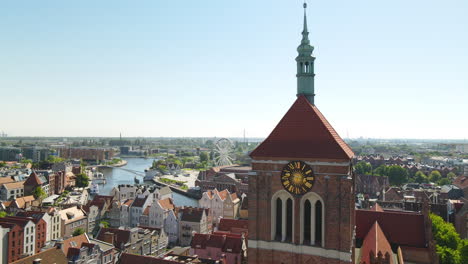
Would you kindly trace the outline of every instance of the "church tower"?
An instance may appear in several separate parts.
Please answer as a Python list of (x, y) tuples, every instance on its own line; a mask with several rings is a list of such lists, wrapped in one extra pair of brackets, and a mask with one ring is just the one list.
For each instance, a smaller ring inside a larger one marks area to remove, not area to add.
[(314, 64), (313, 49), (308, 38), (307, 19), (304, 12), (304, 26), (301, 43), (298, 48), (297, 67), (297, 98), (291, 107), (271, 133), (250, 155), (252, 159), (252, 170), (249, 174), (249, 224), (248, 263), (253, 264), (286, 264), (319, 263), (336, 264), (353, 263), (354, 221), (354, 182), (351, 164), (354, 153), (333, 128), (314, 104)]

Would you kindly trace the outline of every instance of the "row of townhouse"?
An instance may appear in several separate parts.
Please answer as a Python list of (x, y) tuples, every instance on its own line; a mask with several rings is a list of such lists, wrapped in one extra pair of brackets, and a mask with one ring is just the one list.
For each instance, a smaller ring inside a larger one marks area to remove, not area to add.
[(110, 220), (110, 225), (113, 227), (135, 227), (139, 225), (141, 216), (144, 215), (146, 209), (160, 200), (168, 199), (172, 199), (172, 191), (167, 187), (159, 189), (152, 189), (129, 185), (120, 185), (114, 189), (111, 193), (113, 197), (112, 205), (110, 206), (108, 215)]
[(239, 216), (239, 209), (241, 200), (239, 198), (236, 193), (231, 193), (226, 189), (222, 191), (218, 191), (217, 189), (212, 189), (214, 190), (209, 190), (203, 193), (202, 197), (199, 201), (199, 206), (202, 208), (207, 208), (211, 210), (212, 214), (212, 218), (213, 224), (218, 225), (220, 218), (237, 219)]
[[(110, 227), (129, 227), (144, 226), (154, 228), (162, 228), (167, 235), (169, 243), (172, 245), (178, 244), (188, 246), (190, 242), (193, 232), (204, 233), (210, 232), (212, 228), (212, 217), (210, 209), (195, 208), (187, 207), (176, 207), (172, 199), (169, 194), (161, 195), (160, 191), (138, 194), (134, 200), (130, 199), (123, 201), (114, 201), (108, 215), (110, 220)], [(124, 186), (123, 190), (128, 190), (129, 186)], [(159, 197), (164, 199), (157, 199)]]
[(110, 195), (113, 196), (115, 201), (120, 201), (122, 202), (126, 200), (135, 200), (139, 196), (147, 196), (151, 195), (154, 201), (156, 200), (168, 198), (172, 198), (172, 190), (168, 187), (159, 188), (144, 186), (132, 185), (126, 184), (122, 184), (124, 185), (119, 185), (111, 190)]
[(48, 197), (54, 194), (60, 194), (64, 191), (66, 187), (72, 187), (74, 184), (74, 175), (72, 172), (66, 173), (62, 171), (55, 172), (46, 170), (41, 171), (32, 171), (28, 177), (21, 181), (17, 181), (12, 177), (4, 177), (0, 178), (0, 201), (9, 201), (17, 198), (34, 194), (36, 188), (41, 187)]
[(64, 240), (60, 240), (50, 247), (32, 255), (22, 258), (10, 263), (13, 264), (29, 264), (33, 263), (40, 264), (54, 263), (59, 264), (112, 264), (116, 263), (118, 254), (117, 251), (113, 245), (99, 240), (89, 238), (86, 234), (83, 234), (78, 236), (72, 237)]
[[(36, 210), (25, 211), (23, 210), (16, 212), (16, 216), (8, 216), (0, 219), (0, 245), (2, 252), (0, 259), (0, 264), (12, 262), (38, 252), (45, 246), (47, 242), (59, 240), (65, 238), (72, 237), (74, 231), (80, 228), (86, 232), (90, 232), (90, 224), (88, 220), (88, 213), (82, 208), (78, 206), (74, 206), (58, 210), (55, 208), (40, 208)], [(98, 223), (104, 216), (108, 207), (107, 204), (111, 204), (112, 197), (98, 196), (86, 206), (92, 213), (91, 217), (93, 222)], [(86, 245), (85, 246), (76, 248), (73, 254), (82, 259), (94, 259), (97, 247)], [(92, 262), (80, 261), (78, 259), (72, 259), (70, 263), (112, 263), (108, 261)], [(107, 247), (104, 245), (100, 245), (101, 249)], [(96, 207), (98, 213), (93, 213)], [(103, 199), (105, 204), (100, 204)], [(167, 243), (163, 246), (166, 247)]]
[(163, 229), (147, 227), (136, 227), (132, 228), (101, 228), (97, 236), (97, 239), (113, 245), (117, 249), (121, 252), (143, 255), (159, 256), (165, 253), (168, 243), (168, 239)]

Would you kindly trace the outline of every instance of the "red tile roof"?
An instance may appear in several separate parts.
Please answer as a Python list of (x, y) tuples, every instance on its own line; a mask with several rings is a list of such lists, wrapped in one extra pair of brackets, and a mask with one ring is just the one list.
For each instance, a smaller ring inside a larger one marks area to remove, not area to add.
[(37, 175), (36, 172), (32, 172), (31, 174), (25, 182), (24, 185), (39, 186), (43, 184), (42, 182)]
[(462, 175), (458, 177), (453, 181), (453, 184), (461, 189), (464, 189), (468, 187), (468, 177), (463, 175)]
[(221, 249), (223, 252), (230, 253), (240, 253), (242, 250), (242, 237), (239, 235), (234, 235), (220, 232), (216, 232), (212, 234), (201, 234), (197, 233), (193, 236), (191, 244), (191, 248), (198, 249), (205, 249), (206, 247), (217, 248)]
[(348, 160), (352, 158), (354, 154), (350, 147), (345, 143), (321, 113), (316, 106), (312, 105), (304, 96), (299, 96), (289, 110), (271, 133), (250, 155), (252, 157), (271, 157), (292, 159), (294, 158), (344, 159)]
[(126, 230), (114, 228), (101, 228), (97, 237), (98, 240), (105, 241), (105, 237), (104, 234), (108, 232), (114, 234), (114, 245), (116, 248), (120, 248), (123, 242), (123, 244), (125, 244), (130, 240), (130, 236), (131, 234), (130, 230)]
[(132, 207), (143, 207), (143, 206), (145, 203), (148, 197), (149, 196), (144, 196), (146, 197), (137, 197), (132, 204)]
[(218, 248), (222, 248), (224, 243), (225, 237), (224, 235), (214, 234), (211, 235), (210, 234), (207, 242), (206, 245), (208, 247)]
[(63, 264), (67, 264), (68, 260), (64, 254), (60, 249), (52, 248), (45, 250), (38, 253), (21, 259), (11, 263), (12, 264), (31, 264), (36, 259), (42, 259), (41, 263), (48, 263)]
[(76, 247), (70, 247), (68, 250), (67, 254), (67, 258), (70, 258), (74, 256), (78, 256), (80, 253), (80, 248)]
[(218, 230), (223, 231), (232, 232), (233, 229), (243, 229), (248, 230), (248, 220), (241, 220), (231, 219), (221, 218), (220, 221), (218, 228)]
[(422, 247), (422, 248), (426, 247), (424, 216), (421, 213), (405, 212), (385, 211), (383, 212), (357, 209), (355, 212), (356, 224), (356, 239), (364, 239), (365, 237), (376, 221), (378, 222), (382, 230), (390, 243), (402, 246)]
[(208, 238), (209, 240), (209, 236), (208, 234), (204, 234), (196, 233), (192, 238), (191, 244), (191, 248), (200, 248), (205, 249), (207, 244)]
[(7, 217), (0, 218), (0, 222), (5, 223), (11, 223), (16, 224), (22, 227), (24, 227), (30, 222), (28, 221), (33, 221), (33, 218), (27, 217), (21, 217), (9, 216), (5, 216)]
[(10, 177), (0, 177), (0, 185), (7, 183), (11, 183), (16, 181), (14, 180)]
[(369, 209), (372, 211), (384, 212), (382, 211), (384, 211), (381, 206), (377, 203)]
[(145, 256), (123, 253), (120, 258), (120, 264), (134, 264), (138, 263), (151, 264), (164, 264), (187, 263), (211, 264), (219, 263), (220, 264), (226, 264), (225, 260), (206, 259), (193, 256), (185, 256), (169, 254), (169, 255), (163, 258), (167, 258), (166, 259), (149, 256)]
[(224, 245), (222, 249), (223, 252), (230, 253), (241, 253), (242, 251), (242, 238), (238, 237), (228, 236), (226, 236)]
[(69, 256), (69, 249), (74, 248), (81, 248), (83, 243), (89, 243), (89, 240), (86, 234), (82, 234), (82, 235), (77, 236), (67, 239), (62, 242), (58, 242), (58, 244), (63, 243), (62, 247), (61, 248), (65, 255)]
[(390, 245), (379, 225), (376, 221), (365, 237), (361, 248), (360, 253), (361, 254), (359, 263), (364, 264), (370, 264), (370, 257), (372, 253), (376, 257), (380, 251), (385, 259), (386, 252), (390, 255), (390, 260), (389, 264), (393, 264), (393, 253)]
[(199, 222), (202, 220), (203, 214), (205, 211), (206, 210), (202, 208), (186, 207), (184, 208), (180, 208), (178, 212), (182, 214), (181, 219), (181, 221), (194, 222)]
[(135, 200), (131, 199), (127, 199), (129, 200), (126, 200), (123, 204), (127, 206), (130, 206), (133, 202)]
[(163, 209), (172, 210), (175, 208), (173, 201), (171, 198), (165, 198), (167, 199), (160, 200), (158, 201), (160, 205)]

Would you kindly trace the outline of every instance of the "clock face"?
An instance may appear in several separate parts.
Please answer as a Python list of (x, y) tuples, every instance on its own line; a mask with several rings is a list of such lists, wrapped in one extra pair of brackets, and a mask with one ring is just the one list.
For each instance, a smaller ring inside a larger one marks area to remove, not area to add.
[(303, 161), (290, 161), (283, 169), (281, 175), (281, 181), (283, 186), (286, 190), (292, 194), (297, 195), (301, 195), (309, 191), (313, 186), (315, 178), (312, 168)]

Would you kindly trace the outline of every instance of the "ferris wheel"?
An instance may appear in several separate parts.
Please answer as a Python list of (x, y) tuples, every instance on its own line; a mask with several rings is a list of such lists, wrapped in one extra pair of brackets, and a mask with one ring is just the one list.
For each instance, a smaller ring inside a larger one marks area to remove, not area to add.
[(217, 166), (219, 166), (232, 165), (233, 163), (232, 152), (234, 145), (229, 139), (225, 138), (221, 138), (216, 142), (214, 152), (215, 150), (215, 162)]

